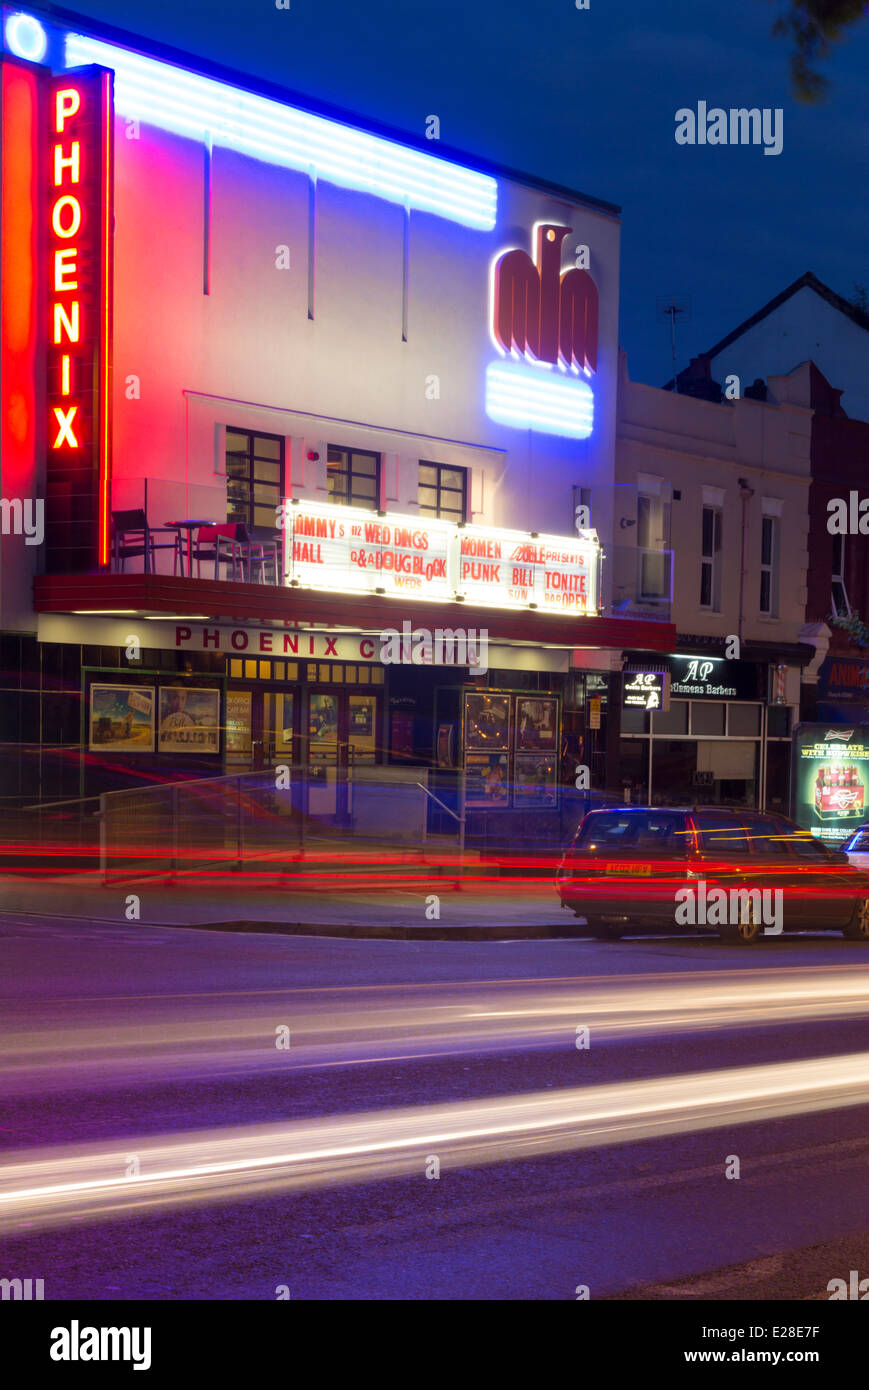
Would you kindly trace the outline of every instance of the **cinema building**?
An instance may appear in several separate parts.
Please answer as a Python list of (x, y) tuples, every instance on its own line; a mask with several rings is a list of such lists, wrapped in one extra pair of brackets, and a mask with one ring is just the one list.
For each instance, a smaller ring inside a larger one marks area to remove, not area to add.
[[(613, 504), (620, 223), (613, 205), (444, 152), (437, 140), (409, 140), (110, 30), (53, 9), (3, 10), (3, 529), (0, 597), (5, 805), (89, 796), (131, 785), (291, 765), (308, 786), (310, 812), (342, 820), (352, 815), (350, 786), (371, 772), (430, 784), (440, 800), (483, 814), (558, 814), (578, 764), (589, 765), (594, 786), (618, 788), (617, 709), (623, 651), (669, 652), (675, 636), (665, 607), (633, 617), (613, 609)], [(383, 661), (383, 632), (486, 634), (485, 664), (477, 652)], [(633, 592), (638, 574), (633, 550), (618, 593)], [(44, 541), (35, 522), (44, 503)]]

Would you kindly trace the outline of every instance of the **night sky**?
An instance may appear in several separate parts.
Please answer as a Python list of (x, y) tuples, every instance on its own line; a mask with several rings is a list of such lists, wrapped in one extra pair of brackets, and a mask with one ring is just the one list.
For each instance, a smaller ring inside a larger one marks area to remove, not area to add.
[[(399, 0), (291, 0), (290, 10), (277, 10), (272, 0), (150, 0), (146, 6), (84, 0), (71, 8), (422, 136), (427, 115), (439, 115), (443, 143), (619, 204), (623, 210), (620, 334), (633, 378), (661, 385), (671, 376), (669, 329), (655, 311), (659, 295), (691, 296), (690, 320), (679, 329), (679, 366), (714, 342), (808, 269), (848, 299), (856, 282), (869, 285), (867, 246), (867, 113), (864, 78), (869, 69), (869, 20), (857, 25), (822, 68), (832, 87), (822, 106), (802, 106), (791, 96), (788, 40), (771, 38), (770, 27), (785, 0), (704, 0), (592, 0), (589, 11), (578, 11), (573, 0), (485, 3), (479, 0), (441, 0), (431, 5)], [(711, 107), (782, 107), (785, 142), (780, 156), (765, 156), (761, 146), (678, 146), (674, 141), (675, 111), (703, 100)]]

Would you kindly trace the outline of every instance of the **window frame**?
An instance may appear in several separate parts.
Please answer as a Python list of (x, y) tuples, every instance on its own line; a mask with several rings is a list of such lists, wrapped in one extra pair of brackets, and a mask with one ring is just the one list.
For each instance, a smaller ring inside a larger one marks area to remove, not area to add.
[[(277, 515), (284, 502), (286, 475), (286, 436), (226, 424), (224, 439), (224, 463), (226, 482), (226, 514), (228, 523), (242, 524), (252, 530), (278, 530)], [(230, 474), (228, 465), (230, 457), (241, 458), (241, 451), (229, 448), (228, 437), (232, 434), (246, 437), (248, 473), (246, 479)], [(230, 483), (236, 483), (245, 482), (247, 493), (244, 516), (230, 510)], [(256, 465), (258, 463), (278, 464), (279, 474), (278, 483), (273, 483), (256, 477)], [(256, 453), (255, 440), (266, 440), (278, 442), (279, 448), (278, 459)], [(256, 498), (256, 485), (275, 489), (274, 505)], [(257, 508), (269, 510), (271, 514), (270, 525), (254, 520)]]
[[(760, 571), (759, 602), (759, 614), (765, 617), (774, 618), (778, 616), (778, 564), (780, 549), (780, 517), (765, 512), (761, 518)], [(770, 543), (768, 560), (764, 560), (766, 530), (769, 526)], [(767, 581), (767, 602), (764, 606), (764, 585)]]
[[(455, 524), (466, 523), (468, 519), (469, 469), (463, 465), (447, 464), (435, 460), (419, 459), (417, 477), (417, 503), (419, 515), (439, 519), (449, 520)], [(445, 487), (442, 481), (443, 472), (456, 472), (461, 475), (462, 483), (461, 490)], [(460, 495), (460, 513), (457, 517), (455, 507), (447, 512), (442, 511), (442, 499), (444, 492), (450, 496)], [(419, 501), (420, 490), (424, 487), (435, 489), (437, 499), (436, 510), (431, 510), (430, 505)], [(432, 483), (422, 482), (421, 473), (422, 468), (432, 468), (436, 470), (436, 481)]]
[[(701, 558), (699, 608), (712, 612), (720, 612), (720, 574), (721, 568), (720, 557), (722, 549), (723, 519), (722, 509), (709, 503), (703, 503), (701, 510)], [(705, 550), (704, 530), (705, 515), (708, 511), (712, 517), (711, 554)], [(704, 577), (708, 570), (709, 578), (709, 601), (704, 603)]]
[[(382, 456), (380, 452), (349, 446), (327, 444), (327, 500), (332, 504), (358, 508), (375, 512), (381, 511)], [(357, 455), (374, 461), (374, 497), (370, 498), (353, 492), (353, 478), (370, 481), (373, 474), (357, 472), (353, 473), (353, 457)], [(346, 496), (337, 496), (329, 489), (329, 478), (338, 476), (346, 479), (347, 487)], [(344, 466), (338, 469), (330, 467), (335, 461), (331, 457), (332, 453), (344, 455)]]
[[(831, 570), (831, 614), (833, 618), (849, 617), (851, 613), (851, 608), (848, 596), (845, 578), (846, 561), (845, 536), (841, 534), (833, 534), (832, 539)], [(840, 602), (837, 598), (837, 587), (840, 592)], [(838, 567), (836, 565), (838, 548)]]

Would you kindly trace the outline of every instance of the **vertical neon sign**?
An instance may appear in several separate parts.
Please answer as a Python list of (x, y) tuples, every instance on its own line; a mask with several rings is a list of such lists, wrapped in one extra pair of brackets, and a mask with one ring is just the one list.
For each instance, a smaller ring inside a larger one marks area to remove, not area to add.
[(47, 553), (50, 569), (79, 571), (109, 564), (110, 406), (112, 245), (112, 76), (107, 71), (92, 69), (50, 83), (47, 122), (48, 151), (47, 288), (49, 309), (47, 395), (48, 421)]

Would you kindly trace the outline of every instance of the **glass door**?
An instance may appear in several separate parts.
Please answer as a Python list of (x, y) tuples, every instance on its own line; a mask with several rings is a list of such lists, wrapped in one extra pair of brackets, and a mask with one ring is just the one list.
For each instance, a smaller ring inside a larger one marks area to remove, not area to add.
[(337, 818), (343, 811), (344, 798), (341, 787), (340, 692), (333, 690), (310, 690), (308, 697), (308, 811), (311, 815), (327, 818)]

